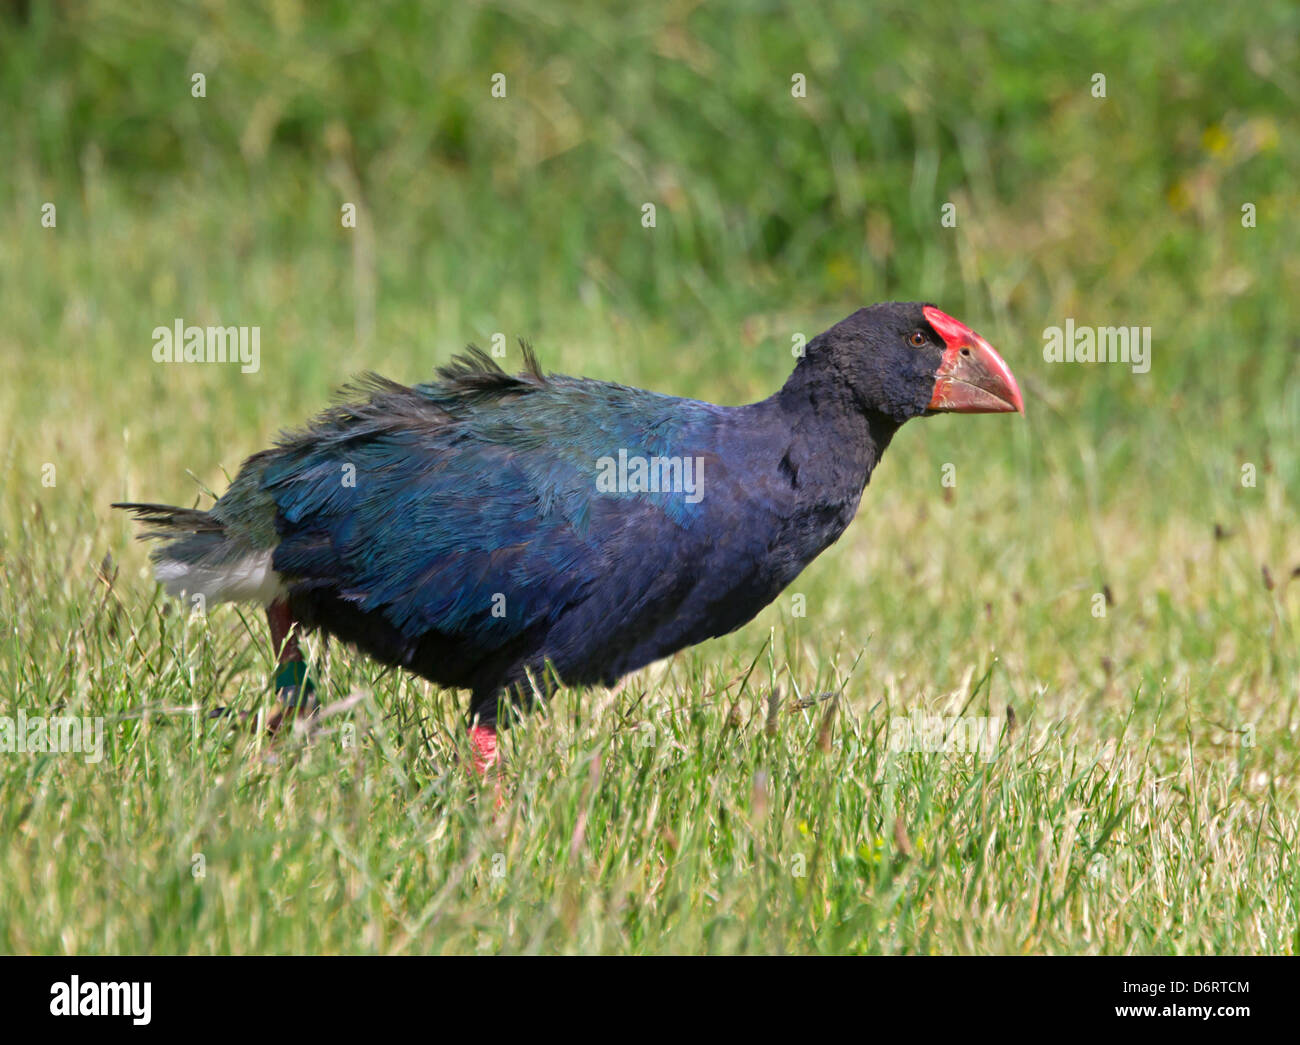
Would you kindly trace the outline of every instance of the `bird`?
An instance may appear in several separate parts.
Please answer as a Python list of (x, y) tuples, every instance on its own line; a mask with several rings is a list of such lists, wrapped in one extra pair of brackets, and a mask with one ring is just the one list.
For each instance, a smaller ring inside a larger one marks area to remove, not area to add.
[(512, 375), (475, 345), (436, 370), (434, 381), (408, 386), (368, 372), (345, 387), (334, 405), (245, 461), (224, 494), (206, 510), (151, 503), (115, 503), (144, 526), (140, 540), (159, 539), (151, 554), (156, 578), (171, 595), (264, 605), (277, 664), (275, 688), (289, 707), (312, 696), (298, 636), (316, 630), (443, 687), (469, 690), (468, 736), (474, 771), (485, 776), (499, 765), (498, 730), (536, 699), (540, 678), (565, 686), (613, 686), (628, 673), (748, 623), (849, 527), (880, 457), (905, 421), (934, 414), (1024, 412), (1023, 397), (1008, 365), (984, 337), (928, 302), (887, 302), (859, 309), (807, 342), (783, 387), (759, 402), (730, 407), (602, 381), (543, 372), (532, 349), (521, 341), (525, 370)]

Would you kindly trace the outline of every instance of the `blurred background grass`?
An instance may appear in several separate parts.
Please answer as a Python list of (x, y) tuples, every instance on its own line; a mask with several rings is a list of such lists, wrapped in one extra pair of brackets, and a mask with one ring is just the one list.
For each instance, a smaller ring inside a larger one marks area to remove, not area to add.
[[(1295, 788), (1298, 672), (1296, 654), (1300, 405), (1296, 291), (1300, 284), (1300, 9), (1293, 4), (991, 3), (667, 3), (619, 13), (606, 3), (103, 3), (0, 3), (0, 352), (8, 378), (0, 387), (0, 554), (4, 554), (5, 698), (22, 705), (104, 707), (137, 699), (121, 648), (84, 638), (81, 623), (100, 599), (96, 568), (109, 550), (127, 566), (128, 604), (151, 598), (143, 553), (106, 503), (123, 498), (189, 503), (199, 496), (186, 471), (219, 492), (244, 457), (321, 407), (332, 390), (363, 368), (420, 381), (468, 341), (529, 337), (546, 367), (733, 404), (770, 394), (792, 366), (791, 343), (878, 299), (931, 300), (988, 336), (1020, 377), (1027, 420), (940, 418), (907, 427), (877, 472), (858, 524), (794, 586), (810, 598), (808, 619), (791, 618), (786, 600), (703, 655), (746, 664), (773, 625), (795, 672), (839, 644), (869, 651), (851, 695), (865, 710), (882, 690), (918, 700), (962, 684), (995, 648), (1006, 698), (1106, 741), (1131, 714), (1168, 750), (1172, 775), (1209, 729), (1259, 725), (1259, 747), (1232, 771), (1264, 790)], [(151, 331), (173, 321), (261, 326), (262, 368), (154, 365)], [(1152, 327), (1152, 370), (1044, 363), (1042, 331), (1070, 317), (1079, 325)], [(178, 699), (231, 702), (222, 676), (191, 669)], [(1174, 694), (1189, 716), (1161, 719), (1157, 694)], [(236, 672), (266, 665), (230, 644)], [(53, 946), (32, 926), (8, 940)], [(1105, 589), (1112, 608), (1098, 621), (1090, 600)], [(358, 228), (340, 226), (342, 204), (358, 206)], [(642, 204), (656, 204), (656, 228), (641, 227)], [(956, 465), (957, 487), (940, 487), (943, 464)], [(41, 227), (44, 203), (56, 204), (57, 228)], [(943, 204), (956, 204), (957, 227), (940, 225)], [(1257, 227), (1242, 227), (1242, 204), (1255, 204)], [(791, 97), (793, 75), (806, 76), (807, 98)], [(206, 76), (206, 98), (191, 97), (193, 74)], [(495, 73), (506, 75), (506, 98), (490, 95)]]

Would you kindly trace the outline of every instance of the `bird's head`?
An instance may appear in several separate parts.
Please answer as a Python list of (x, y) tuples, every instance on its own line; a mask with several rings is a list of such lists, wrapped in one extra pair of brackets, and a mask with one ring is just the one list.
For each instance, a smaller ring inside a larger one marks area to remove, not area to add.
[(861, 405), (901, 423), (909, 418), (943, 412), (984, 413), (1024, 411), (1023, 400), (1013, 374), (998, 352), (980, 335), (931, 304), (893, 302), (861, 309), (821, 334), (808, 345), (809, 363), (833, 366), (839, 378), (847, 382)]

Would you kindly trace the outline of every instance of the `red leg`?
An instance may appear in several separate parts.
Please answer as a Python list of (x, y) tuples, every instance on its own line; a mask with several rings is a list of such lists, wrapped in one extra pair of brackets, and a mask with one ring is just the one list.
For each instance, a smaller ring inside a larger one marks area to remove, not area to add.
[(479, 777), (486, 777), (498, 766), (500, 761), (497, 748), (497, 735), (495, 726), (476, 724), (470, 728), (469, 735), (474, 771)]
[(310, 711), (315, 705), (311, 680), (307, 678), (306, 665), (298, 642), (299, 628), (292, 615), (287, 599), (279, 599), (269, 605), (266, 612), (271, 634), (272, 649), (276, 659), (277, 668), (273, 684), (280, 703), (267, 719), (267, 729), (273, 733), (278, 731), (284, 723), (286, 716), (294, 711)]
[(286, 599), (280, 599), (271, 603), (267, 608), (267, 617), (271, 632), (272, 650), (276, 657), (277, 664), (303, 660), (298, 643), (298, 630)]
[(498, 749), (498, 739), (495, 725), (474, 724), (469, 730), (469, 738), (472, 756), (473, 773), (481, 781), (492, 780), (495, 797), (495, 808), (499, 811), (505, 808), (506, 803), (502, 785), (502, 777), (500, 772), (501, 758)]

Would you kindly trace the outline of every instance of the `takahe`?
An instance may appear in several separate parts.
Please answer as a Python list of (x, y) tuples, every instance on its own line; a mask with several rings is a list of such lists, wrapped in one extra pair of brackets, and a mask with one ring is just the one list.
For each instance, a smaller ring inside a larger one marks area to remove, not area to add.
[(409, 387), (369, 374), (350, 390), (351, 397), (246, 461), (228, 491), (207, 511), (148, 504), (123, 504), (163, 542), (152, 554), (157, 576), (171, 594), (202, 594), (207, 601), (255, 601), (266, 605), (279, 665), (276, 688), (302, 698), (305, 669), (296, 641), (298, 629), (320, 629), (436, 683), (471, 690), (470, 725), (475, 764), (482, 772), (495, 763), (498, 711), (527, 700), (535, 682), (612, 685), (624, 674), (749, 621), (849, 526), (873, 469), (898, 428), (908, 419), (940, 412), (1024, 412), (1014, 375), (987, 340), (930, 304), (888, 303), (861, 309), (813, 339), (779, 392), (750, 406), (721, 406), (598, 381), (545, 374), (525, 348), (526, 372), (510, 376), (476, 348), (440, 369), (434, 382)]

